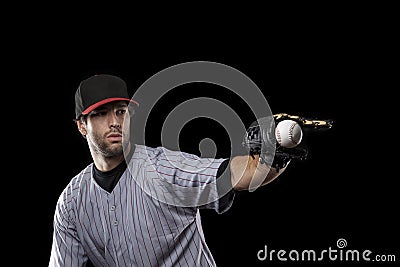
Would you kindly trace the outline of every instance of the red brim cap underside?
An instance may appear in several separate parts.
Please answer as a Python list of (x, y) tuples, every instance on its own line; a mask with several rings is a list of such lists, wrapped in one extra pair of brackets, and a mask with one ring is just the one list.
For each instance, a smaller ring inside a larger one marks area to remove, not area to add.
[(138, 106), (139, 106), (139, 103), (131, 99), (125, 98), (109, 98), (98, 102), (90, 106), (85, 110), (81, 113), (84, 115), (85, 115), (92, 111), (100, 106), (110, 102), (117, 101), (123, 101), (123, 100), (131, 102)]

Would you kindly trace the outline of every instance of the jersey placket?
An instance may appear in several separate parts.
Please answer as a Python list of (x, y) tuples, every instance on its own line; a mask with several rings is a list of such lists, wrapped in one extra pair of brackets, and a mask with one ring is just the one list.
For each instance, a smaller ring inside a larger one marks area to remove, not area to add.
[(121, 216), (118, 216), (117, 205), (118, 205), (115, 201), (113, 193), (104, 193), (106, 194), (103, 200), (104, 212), (106, 220), (107, 228), (108, 229), (106, 237), (106, 246), (108, 246), (108, 252), (111, 252), (115, 255), (107, 255), (106, 257), (114, 258), (113, 259), (114, 262), (117, 257), (117, 252), (119, 249), (120, 244), (119, 243), (119, 235), (118, 233), (119, 229), (119, 225), (121, 225), (122, 221), (120, 221)]

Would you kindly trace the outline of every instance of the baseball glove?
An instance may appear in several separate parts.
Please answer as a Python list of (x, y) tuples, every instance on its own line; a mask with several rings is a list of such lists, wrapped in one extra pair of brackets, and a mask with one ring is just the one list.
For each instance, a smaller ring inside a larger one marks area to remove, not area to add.
[(254, 155), (260, 155), (260, 162), (265, 163), (277, 169), (277, 171), (284, 167), (292, 160), (306, 160), (308, 153), (308, 149), (304, 143), (304, 142), (293, 148), (285, 148), (277, 143), (275, 135), (275, 127), (281, 120), (293, 120), (299, 123), (304, 133), (306, 134), (313, 131), (317, 131), (329, 129), (333, 126), (333, 121), (329, 119), (327, 120), (312, 119), (296, 115), (291, 115), (284, 113), (279, 113), (272, 116), (261, 118), (251, 124), (246, 131), (242, 144), (248, 151), (250, 155), (254, 158)]

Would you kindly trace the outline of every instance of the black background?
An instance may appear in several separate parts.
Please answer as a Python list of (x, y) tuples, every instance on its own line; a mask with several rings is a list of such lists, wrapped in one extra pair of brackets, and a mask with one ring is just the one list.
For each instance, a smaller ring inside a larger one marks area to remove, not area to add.
[[(399, 259), (398, 232), (398, 184), (396, 144), (398, 139), (386, 121), (395, 125), (389, 118), (395, 109), (389, 81), (393, 71), (388, 67), (386, 47), (375, 40), (387, 36), (373, 28), (373, 24), (339, 24), (334, 22), (293, 24), (273, 36), (259, 32), (228, 36), (208, 36), (204, 33), (175, 41), (171, 36), (161, 36), (150, 41), (128, 31), (120, 34), (109, 28), (94, 32), (93, 27), (85, 30), (83, 36), (72, 31), (65, 35), (54, 32), (31, 31), (23, 37), (26, 42), (19, 42), (15, 53), (10, 53), (14, 64), (8, 66), (16, 75), (11, 77), (18, 98), (12, 103), (24, 103), (18, 108), (24, 112), (18, 124), (16, 137), (26, 153), (21, 155), (21, 150), (9, 153), (24, 161), (20, 171), (24, 174), (16, 182), (23, 184), (29, 196), (12, 211), (24, 217), (15, 239), (18, 253), (34, 252), (35, 266), (47, 266), (50, 254), (53, 215), (57, 198), (70, 179), (91, 161), (86, 144), (79, 134), (72, 120), (74, 115), (74, 94), (80, 80), (96, 73), (109, 73), (118, 75), (125, 79), (132, 90), (139, 87), (146, 79), (167, 67), (190, 61), (211, 61), (229, 65), (251, 78), (263, 92), (273, 113), (285, 112), (291, 114), (333, 119), (335, 125), (331, 130), (306, 138), (311, 153), (306, 162), (295, 162), (279, 178), (268, 185), (253, 192), (238, 195), (231, 209), (220, 215), (208, 210), (202, 210), (203, 225), (207, 242), (219, 266), (264, 266), (271, 263), (257, 261), (257, 252), (263, 248), (291, 250), (336, 248), (336, 240), (346, 238), (349, 249), (368, 250), (381, 254), (395, 254)], [(198, 142), (207, 136), (227, 144), (210, 121), (197, 121), (182, 133), (182, 150), (198, 154)], [(178, 90), (156, 108), (161, 116), (154, 116), (152, 123), (155, 129), (161, 129), (162, 119), (172, 107), (168, 100), (184, 99)], [(204, 84), (203, 88), (197, 84), (188, 96), (222, 96), (223, 89)], [(218, 156), (229, 156), (229, 151), (225, 145), (218, 147)], [(154, 146), (160, 143), (156, 130), (149, 140)], [(284, 265), (275, 259), (274, 265)]]

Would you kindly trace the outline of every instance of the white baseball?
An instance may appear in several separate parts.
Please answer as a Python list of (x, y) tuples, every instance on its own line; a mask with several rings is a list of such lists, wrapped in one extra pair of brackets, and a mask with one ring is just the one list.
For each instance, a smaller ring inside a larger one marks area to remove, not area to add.
[(292, 148), (297, 146), (301, 142), (303, 134), (301, 127), (296, 121), (292, 120), (283, 120), (277, 124), (275, 131), (275, 134), (277, 142), (282, 146), (286, 148)]

